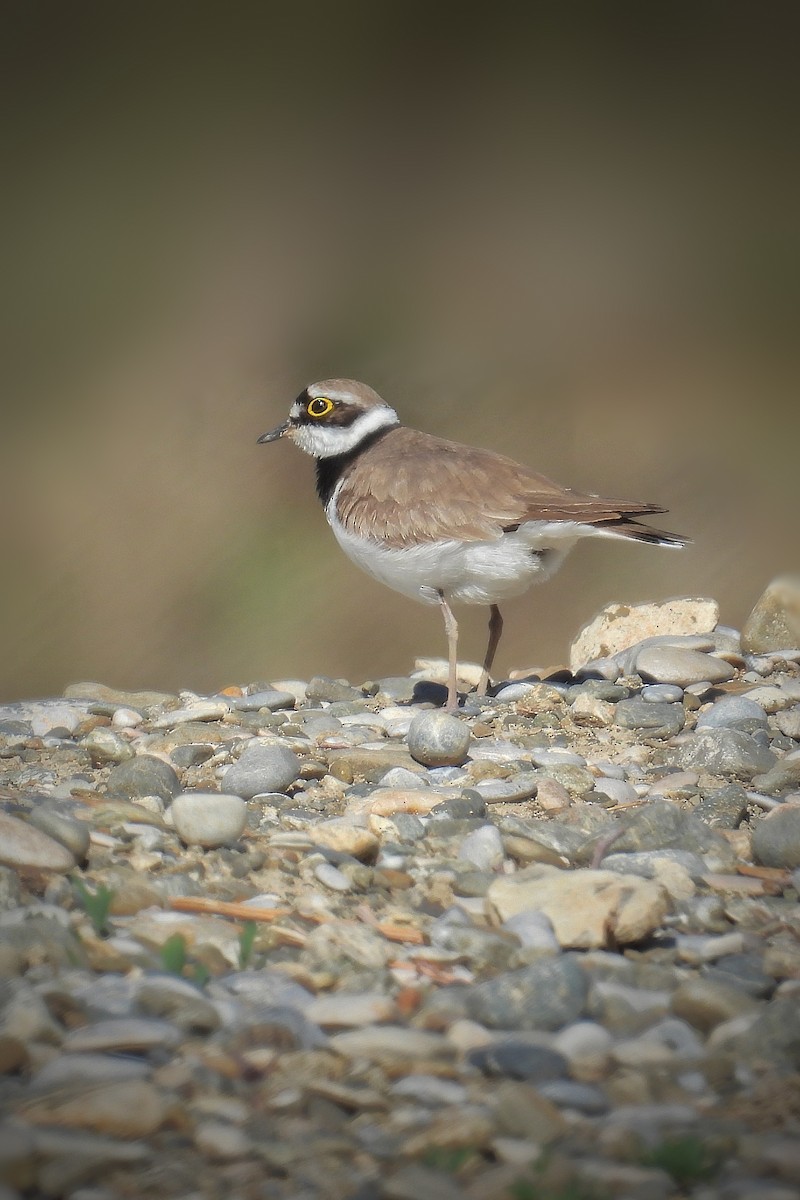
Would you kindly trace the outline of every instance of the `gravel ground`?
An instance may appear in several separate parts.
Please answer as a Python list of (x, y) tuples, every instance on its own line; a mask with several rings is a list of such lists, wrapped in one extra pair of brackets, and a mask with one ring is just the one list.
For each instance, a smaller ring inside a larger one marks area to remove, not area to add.
[(573, 652), (572, 671), (521, 672), (481, 702), (468, 695), (459, 717), (441, 713), (443, 663), (427, 662), (411, 675), (353, 685), (343, 680), (261, 681), (208, 697), (123, 692), (97, 684), (74, 685), (61, 698), (0, 707), (0, 1198), (282, 1200), (669, 1200), (792, 1200), (800, 1194), (800, 652), (769, 646), (794, 618), (750, 617), (745, 634), (719, 626), (713, 601), (607, 609)]

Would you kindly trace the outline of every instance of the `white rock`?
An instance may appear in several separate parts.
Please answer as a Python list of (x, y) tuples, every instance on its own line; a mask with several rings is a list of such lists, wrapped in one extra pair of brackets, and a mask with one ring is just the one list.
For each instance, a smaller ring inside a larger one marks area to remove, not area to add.
[(175, 798), (171, 806), (171, 813), (176, 831), (183, 842), (188, 845), (198, 845), (209, 848), (225, 845), (237, 841), (245, 827), (247, 810), (245, 802), (241, 797), (219, 793), (194, 792), (181, 794)]
[(529, 909), (544, 912), (551, 920), (555, 934), (561, 946), (586, 949), (639, 941), (663, 923), (669, 907), (666, 892), (660, 885), (633, 875), (620, 875), (609, 871), (582, 869), (569, 871), (538, 863), (509, 877), (501, 877), (490, 885), (486, 897), (488, 905), (501, 923), (514, 915)]
[(719, 607), (716, 601), (708, 599), (679, 598), (660, 603), (633, 605), (618, 603), (610, 604), (582, 630), (571, 646), (570, 666), (573, 671), (595, 659), (607, 658), (652, 636), (700, 634), (711, 632), (719, 620)]

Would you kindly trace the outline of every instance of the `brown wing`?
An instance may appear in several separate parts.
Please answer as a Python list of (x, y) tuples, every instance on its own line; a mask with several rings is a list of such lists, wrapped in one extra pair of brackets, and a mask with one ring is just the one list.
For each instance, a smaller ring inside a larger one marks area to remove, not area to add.
[(645, 513), (664, 511), (655, 506), (614, 501), (570, 491), (500, 454), (443, 440), (403, 427), (393, 429), (354, 462), (343, 477), (337, 500), (338, 515), (345, 526), (392, 546), (457, 537), (469, 541), (489, 540), (527, 521), (574, 520), (590, 524), (613, 523)]

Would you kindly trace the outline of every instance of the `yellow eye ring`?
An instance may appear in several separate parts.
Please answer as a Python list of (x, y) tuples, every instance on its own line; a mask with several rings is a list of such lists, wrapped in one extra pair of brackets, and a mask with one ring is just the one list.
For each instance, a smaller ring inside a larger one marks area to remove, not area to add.
[(310, 400), (306, 410), (308, 415), (313, 418), (318, 419), (326, 416), (333, 410), (334, 406), (333, 402), (327, 397), (317, 397)]

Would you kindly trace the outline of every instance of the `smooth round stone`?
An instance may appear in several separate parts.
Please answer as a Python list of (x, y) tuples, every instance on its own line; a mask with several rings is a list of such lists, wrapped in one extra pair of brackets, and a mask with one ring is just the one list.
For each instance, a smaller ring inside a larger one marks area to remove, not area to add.
[(360, 689), (355, 688), (345, 680), (332, 679), (324, 676), (315, 676), (308, 683), (306, 689), (306, 699), (310, 701), (321, 701), (334, 702), (358, 700), (363, 700), (364, 696)]
[(284, 792), (300, 775), (301, 762), (298, 756), (286, 746), (254, 740), (245, 746), (238, 760), (223, 772), (221, 784), (233, 794), (249, 799), (258, 794), (270, 792)]
[(19, 869), (35, 869), (64, 873), (73, 869), (77, 863), (75, 857), (65, 845), (25, 821), (0, 811), (0, 864)]
[(63, 1050), (74, 1053), (119, 1052), (144, 1053), (161, 1048), (172, 1048), (181, 1041), (182, 1033), (174, 1024), (162, 1020), (131, 1017), (122, 1017), (98, 1021), (90, 1025), (69, 1031), (64, 1038)]
[(609, 798), (616, 804), (625, 804), (634, 802), (639, 799), (635, 789), (631, 784), (624, 780), (612, 778), (600, 778), (595, 781), (594, 790), (601, 795)]
[(84, 822), (65, 815), (48, 806), (41, 806), (33, 809), (28, 817), (28, 823), (63, 845), (73, 854), (77, 862), (83, 862), (89, 849), (90, 837), (90, 826)]
[(327, 862), (317, 863), (314, 869), (315, 878), (324, 886), (333, 891), (344, 893), (350, 891), (352, 886), (350, 880), (335, 866)]
[(560, 1108), (572, 1110), (590, 1116), (600, 1116), (609, 1111), (610, 1105), (609, 1099), (601, 1089), (590, 1084), (582, 1083), (567, 1079), (559, 1079), (541, 1083), (537, 1089), (542, 1095)]
[(282, 709), (293, 709), (295, 705), (295, 696), (288, 692), (272, 689), (268, 689), (229, 699), (235, 711), (258, 711), (265, 708), (271, 711), (276, 711)]
[(135, 753), (129, 742), (118, 733), (108, 727), (98, 727), (79, 740), (79, 746), (88, 751), (94, 763), (101, 766), (110, 763), (120, 763), (132, 759)]
[(533, 772), (522, 772), (508, 779), (492, 779), (480, 780), (471, 790), (478, 794), (486, 805), (501, 803), (513, 803), (520, 802), (530, 799), (536, 794), (541, 782), (540, 776)]
[(414, 718), (409, 729), (408, 738), (408, 748), (413, 758), (421, 764), (432, 767), (461, 765), (467, 758), (470, 739), (470, 731), (468, 725), (455, 717), (443, 712), (423, 712)]
[(309, 831), (309, 836), (316, 845), (331, 850), (349, 855), (361, 861), (374, 861), (380, 848), (380, 841), (368, 828), (342, 818), (333, 818), (315, 824)]
[(392, 767), (381, 777), (381, 787), (404, 790), (411, 789), (424, 789), (429, 786), (427, 780), (402, 767)]
[(460, 820), (472, 818), (482, 818), (486, 816), (487, 808), (486, 803), (481, 794), (474, 789), (466, 789), (460, 796), (449, 797), (436, 804), (430, 811), (429, 815), (433, 820), (446, 819)]
[(180, 781), (174, 769), (163, 760), (150, 755), (139, 755), (118, 765), (111, 770), (107, 780), (107, 790), (110, 795), (136, 800), (144, 796), (155, 795), (165, 803), (169, 803), (181, 790)]
[(707, 966), (704, 971), (705, 976), (713, 981), (724, 983), (731, 983), (743, 990), (749, 995), (758, 998), (768, 998), (775, 989), (775, 980), (763, 970), (761, 956), (754, 953), (743, 953), (724, 956), (715, 962), (713, 966)]
[(469, 988), (466, 997), (468, 1014), (473, 1019), (492, 1029), (527, 1030), (556, 1030), (578, 1019), (583, 1012), (588, 989), (586, 976), (574, 958), (565, 956), (540, 960), (519, 970), (505, 972)]
[(484, 1046), (477, 1047), (466, 1056), (468, 1062), (489, 1076), (499, 1076), (538, 1083), (565, 1078), (569, 1072), (568, 1061), (562, 1054), (546, 1046), (527, 1041), (521, 1038), (509, 1038), (492, 1042)]
[(216, 748), (213, 744), (205, 743), (187, 743), (174, 747), (170, 752), (170, 757), (178, 768), (183, 769), (196, 766), (208, 760), (216, 752)]
[(683, 689), (675, 684), (659, 683), (661, 684), (649, 684), (642, 687), (640, 694), (641, 698), (646, 702), (655, 703), (661, 702), (670, 703), (681, 703), (683, 695)]
[(682, 687), (703, 682), (716, 683), (726, 682), (735, 676), (734, 668), (723, 659), (691, 649), (666, 645), (651, 645), (643, 648), (636, 657), (636, 669), (641, 676), (650, 678), (658, 682), (678, 685)]
[(800, 741), (800, 705), (779, 713), (776, 718), (776, 724), (781, 733), (794, 740)]
[(744, 652), (760, 654), (787, 649), (796, 649), (800, 644), (800, 576), (777, 577), (769, 585), (758, 601), (743, 626), (741, 641)]
[(494, 825), (486, 824), (468, 834), (461, 844), (458, 851), (458, 857), (472, 863), (479, 870), (489, 871), (497, 868), (502, 864), (504, 857), (503, 842), (499, 831)]
[(183, 794), (175, 798), (171, 807), (171, 812), (176, 832), (185, 844), (212, 848), (236, 842), (244, 830), (247, 812), (246, 804), (241, 797), (227, 794), (195, 792)]
[(468, 1093), (462, 1084), (430, 1075), (408, 1075), (391, 1084), (389, 1090), (390, 1094), (410, 1100), (428, 1107), (437, 1107), (441, 1105), (453, 1105), (466, 1104), (468, 1097)]
[(713, 775), (728, 775), (749, 779), (771, 769), (776, 763), (775, 755), (760, 745), (751, 735), (740, 730), (723, 727), (700, 729), (687, 741), (671, 753), (672, 765), (689, 770), (695, 769)]
[(617, 703), (614, 721), (623, 728), (646, 731), (648, 736), (665, 737), (674, 736), (682, 730), (685, 722), (685, 713), (681, 704), (662, 702), (648, 702), (636, 696)]
[(755, 823), (752, 834), (752, 850), (755, 861), (765, 866), (792, 869), (800, 867), (800, 805), (785, 804)]
[(721, 697), (707, 710), (698, 715), (697, 728), (716, 727), (739, 727), (749, 731), (755, 728), (768, 728), (767, 714), (761, 706), (743, 696), (732, 695)]
[(560, 947), (549, 918), (546, 914), (540, 911), (528, 909), (513, 915), (503, 922), (502, 928), (516, 936), (523, 947), (555, 953), (560, 953)]
[(586, 758), (566, 748), (553, 747), (533, 750), (531, 758), (535, 766), (545, 768), (553, 766), (573, 766), (582, 767), (586, 766)]

